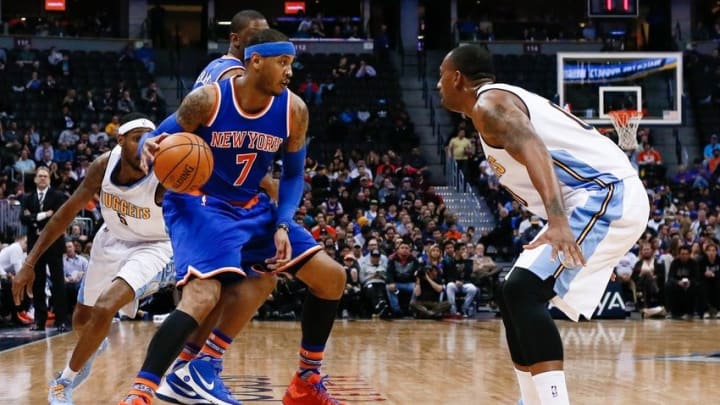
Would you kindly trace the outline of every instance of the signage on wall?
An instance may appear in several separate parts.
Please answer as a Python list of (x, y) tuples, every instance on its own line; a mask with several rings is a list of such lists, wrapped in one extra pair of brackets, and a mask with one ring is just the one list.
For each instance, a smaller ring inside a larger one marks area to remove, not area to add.
[(288, 15), (297, 14), (298, 14), (301, 10), (304, 14), (306, 9), (305, 6), (306, 6), (305, 2), (301, 1), (288, 1), (284, 2), (284, 13)]
[(540, 54), (541, 52), (541, 47), (540, 43), (534, 42), (527, 42), (523, 44), (523, 52), (526, 54)]
[(65, 11), (66, 9), (66, 1), (64, 0), (45, 0), (45, 10), (48, 11)]
[(13, 40), (15, 49), (16, 48), (23, 48), (26, 46), (32, 47), (32, 41), (31, 37), (14, 37)]

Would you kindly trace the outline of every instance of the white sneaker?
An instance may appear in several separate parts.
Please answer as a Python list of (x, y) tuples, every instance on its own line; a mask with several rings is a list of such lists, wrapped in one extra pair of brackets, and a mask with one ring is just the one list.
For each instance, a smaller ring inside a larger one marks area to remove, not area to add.
[(50, 382), (49, 386), (48, 395), (48, 401), (50, 405), (73, 405), (72, 396), (72, 382), (68, 379), (61, 379), (58, 377)]

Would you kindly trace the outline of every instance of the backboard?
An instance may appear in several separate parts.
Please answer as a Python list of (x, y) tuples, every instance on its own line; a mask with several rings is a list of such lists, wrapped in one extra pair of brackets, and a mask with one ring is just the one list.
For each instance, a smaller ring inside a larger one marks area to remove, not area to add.
[(644, 111), (641, 125), (678, 125), (682, 123), (682, 53), (631, 53), (599, 52), (597, 53), (558, 53), (558, 86), (559, 104), (569, 109), (572, 113), (590, 123), (609, 125), (610, 120), (606, 112), (621, 109), (634, 109)]

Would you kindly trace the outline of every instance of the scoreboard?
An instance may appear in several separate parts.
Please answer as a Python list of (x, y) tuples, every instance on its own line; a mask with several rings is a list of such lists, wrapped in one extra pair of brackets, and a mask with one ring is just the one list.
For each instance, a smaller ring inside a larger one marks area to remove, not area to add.
[(620, 17), (638, 17), (638, 4), (639, 0), (588, 0), (588, 17), (595, 18)]

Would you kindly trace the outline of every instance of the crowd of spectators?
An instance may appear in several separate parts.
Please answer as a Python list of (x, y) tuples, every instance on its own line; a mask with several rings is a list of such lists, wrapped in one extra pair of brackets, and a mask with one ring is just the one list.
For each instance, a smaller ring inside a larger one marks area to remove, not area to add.
[[(97, 156), (115, 147), (120, 115), (133, 111), (145, 112), (156, 120), (162, 119), (166, 113), (162, 92), (151, 78), (144, 87), (130, 87), (123, 79), (103, 88), (91, 87), (85, 77), (79, 77), (84, 71), (74, 72), (75, 61), (68, 53), (55, 48), (45, 51), (37, 51), (26, 46), (21, 49), (3, 51), (0, 68), (5, 73), (0, 80), (0, 200), (3, 223), (2, 235), (5, 242), (13, 242), (13, 236), (22, 233), (19, 223), (11, 219), (19, 203), (34, 187), (33, 178), (38, 167), (49, 167), (52, 187), (70, 195), (86, 175), (90, 164)], [(76, 263), (81, 260), (74, 257), (87, 256), (91, 248), (92, 230), (99, 226), (100, 216), (97, 197), (89, 201), (81, 217), (87, 218), (68, 232), (67, 258)], [(139, 58), (143, 54), (120, 52), (115, 55), (113, 64), (120, 66), (132, 63), (131, 59)], [(65, 274), (69, 286), (77, 285), (83, 266), (77, 265)], [(8, 316), (8, 288), (2, 288), (3, 316)], [(7, 281), (17, 269), (9, 265), (0, 273), (0, 277)], [(35, 108), (47, 113), (47, 117), (32, 115)], [(58, 118), (47, 120), (51, 115)], [(15, 321), (24, 321), (15, 316)]]
[[(628, 311), (636, 310), (648, 317), (670, 317), (674, 319), (713, 318), (717, 316), (720, 303), (720, 262), (716, 256), (720, 241), (720, 174), (717, 170), (720, 160), (720, 146), (717, 135), (713, 135), (703, 149), (703, 156), (695, 160), (689, 165), (680, 165), (672, 176), (668, 176), (662, 155), (653, 146), (653, 137), (650, 128), (640, 128), (637, 135), (639, 148), (628, 152), (628, 156), (646, 186), (651, 212), (646, 232), (631, 251), (622, 259), (615, 270), (618, 282), (622, 283), (623, 297)], [(522, 245), (533, 239), (542, 226), (542, 220), (534, 216), (522, 206), (500, 185), (491, 165), (485, 158), (479, 144), (479, 135), (468, 122), (461, 121), (447, 144), (447, 153), (458, 160), (460, 168), (484, 197), (498, 221), (493, 229), (478, 236), (478, 240), (498, 259), (511, 261), (520, 253)], [(614, 136), (613, 131), (604, 131), (607, 136)]]
[(611, 33), (599, 30), (591, 20), (582, 19), (578, 17), (563, 19), (548, 15), (532, 18), (525, 18), (519, 19), (515, 17), (506, 19), (501, 16), (497, 17), (491, 17), (486, 14), (478, 18), (467, 16), (461, 17), (454, 25), (454, 33), (459, 41), (466, 41), (470, 40), (477, 41), (514, 40), (537, 41), (571, 40), (594, 41), (611, 37)]
[(365, 35), (362, 29), (362, 21), (360, 18), (347, 16), (327, 17), (320, 12), (313, 17), (300, 12), (297, 16), (289, 16), (278, 18), (277, 21), (278, 27), (288, 35), (295, 38), (319, 38), (354, 39), (364, 39)]
[[(327, 118), (318, 136), (323, 153), (311, 153), (306, 163), (305, 193), (295, 219), (307, 228), (330, 256), (345, 266), (348, 281), (338, 316), (391, 318), (411, 315), (422, 318), (473, 316), (479, 302), (492, 304), (502, 265), (515, 259), (522, 246), (535, 237), (543, 225), (542, 220), (524, 209), (500, 186), (490, 164), (484, 159), (477, 132), (465, 121), (459, 121), (455, 135), (447, 142), (447, 153), (479, 189), (498, 219), (496, 228), (480, 233), (471, 227), (465, 230), (428, 181), (427, 163), (413, 143), (392, 144), (399, 139), (415, 137), (413, 126), (402, 106), (383, 99), (357, 105), (345, 103), (340, 111), (334, 107), (340, 93), (354, 88), (342, 85), (363, 79), (362, 87), (386, 72), (361, 57), (341, 57), (321, 71), (326, 78), (321, 85), (313, 80), (318, 71), (297, 58), (305, 80), (296, 84), (299, 92), (311, 106), (312, 115)], [(615, 269), (627, 302), (649, 316), (716, 316), (720, 300), (720, 265), (715, 265), (720, 234), (720, 186), (717, 169), (720, 163), (720, 143), (715, 135), (705, 148), (703, 158), (667, 177), (662, 155), (653, 148), (652, 131), (642, 127), (638, 134), (639, 148), (630, 155), (647, 187), (653, 214), (646, 234)], [(73, 69), (64, 69), (62, 61), (74, 62), (56, 48), (41, 56), (27, 48), (7, 56), (5, 67), (26, 74), (27, 84), (2, 82), (0, 100), (13, 93), (41, 93), (61, 115), (48, 132), (39, 132), (34, 122), (20, 121), (9, 108), (0, 112), (2, 152), (0, 186), (3, 202), (21, 199), (30, 185), (33, 172), (40, 166), (50, 167), (52, 185), (68, 194), (74, 191), (93, 159), (114, 146), (118, 115), (151, 105), (150, 100), (162, 96), (154, 81), (141, 90), (128, 88), (122, 80), (109, 89), (75, 88)], [(68, 232), (66, 254), (68, 284), (76, 283), (81, 276), (82, 258), (90, 255), (92, 232), (102, 221), (95, 198), (80, 215), (87, 226), (75, 225)], [(299, 281), (284, 276), (257, 316), (261, 319), (297, 319), (305, 289)], [(9, 266), (1, 268), (0, 306), (5, 320), (23, 322), (24, 314), (9, 320), (8, 283), (13, 269)], [(0, 251), (0, 263), (5, 264), (3, 254), (24, 250), (21, 238)], [(127, 49), (116, 56), (119, 63), (136, 56)], [(388, 144), (378, 140), (378, 128), (388, 128)], [(163, 109), (148, 111), (157, 121), (165, 115)], [(3, 235), (8, 243), (19, 230)], [(274, 176), (279, 176), (281, 167), (274, 167)]]
[[(323, 153), (307, 160), (305, 194), (296, 216), (331, 256), (345, 265), (348, 275), (348, 285), (338, 317), (370, 317), (375, 315), (387, 318), (412, 315), (427, 318), (473, 316), (479, 297), (491, 300), (497, 273), (493, 260), (484, 255), (484, 247), (475, 243), (474, 228), (462, 229), (455, 213), (448, 212), (442, 199), (428, 182), (427, 164), (416, 146), (412, 124), (402, 106), (384, 99), (368, 99), (353, 109), (350, 90), (368, 86), (379, 76), (391, 81), (384, 67), (374, 68), (372, 59), (353, 57), (340, 59), (326, 71), (339, 85), (321, 96), (301, 91), (311, 104), (314, 116), (321, 113), (330, 124), (322, 128), (330, 137), (325, 139)], [(6, 83), (0, 96), (16, 93), (43, 92), (50, 108), (62, 111), (46, 132), (37, 130), (34, 122), (18, 119), (15, 111), (6, 111), (2, 117), (2, 176), (0, 180), (3, 205), (21, 199), (31, 189), (33, 173), (41, 166), (49, 166), (52, 186), (70, 195), (85, 176), (93, 159), (114, 147), (118, 115), (147, 107), (151, 95), (159, 95), (154, 81), (142, 89), (131, 89), (121, 80), (109, 89), (74, 88), (75, 74), (71, 68), (67, 77), (60, 73), (54, 86), (48, 86), (46, 79), (54, 70), (52, 61), (65, 59), (63, 52), (53, 49), (45, 55), (30, 49), (8, 53), (7, 66), (42, 82), (38, 85), (12, 87), (19, 83)], [(76, 225), (68, 230), (65, 260), (67, 284), (76, 285), (92, 246), (93, 231), (101, 224), (97, 195), (81, 213)], [(304, 288), (297, 280), (282, 278), (272, 296), (257, 315), (263, 319), (294, 319), (301, 307)], [(8, 301), (8, 282), (16, 268), (9, 265), (1, 277), (5, 280), (1, 294), (3, 320), (25, 323), (27, 314), (14, 312)], [(328, 109), (322, 114), (324, 100), (335, 100), (339, 97), (346, 101), (342, 110)], [(137, 56), (125, 49), (116, 56), (119, 64)], [(12, 235), (21, 233), (20, 228), (4, 229), (6, 242), (12, 242)], [(385, 143), (373, 138), (373, 134), (387, 132)], [(348, 134), (357, 135), (353, 144), (343, 144)], [(165, 113), (159, 110), (151, 114), (158, 121)], [(316, 69), (304, 67), (311, 78)], [(107, 113), (90, 115), (88, 111), (102, 111)], [(442, 299), (446, 304), (432, 305)], [(273, 174), (279, 176), (279, 166)]]
[[(25, 47), (8, 58), (4, 66), (0, 60), (0, 67), (8, 73), (0, 82), (0, 133), (2, 173), (0, 179), (4, 198), (21, 196), (38, 165), (48, 165), (56, 179), (62, 179), (62, 188), (71, 193), (84, 175), (88, 164), (95, 157), (112, 147), (118, 126), (118, 117), (132, 111), (144, 112), (156, 120), (164, 118), (166, 111), (163, 95), (157, 84), (151, 78), (142, 88), (132, 87), (123, 80), (118, 80), (112, 87), (98, 88), (87, 85), (79, 88), (76, 74), (67, 66), (73, 66), (73, 61), (69, 55), (53, 48), (45, 54)], [(60, 111), (51, 122), (43, 122), (42, 117), (34, 116), (30, 110), (36, 107), (44, 111)], [(125, 52), (117, 55), (117, 64), (129, 63)], [(12, 105), (21, 100), (27, 104)]]
[[(477, 238), (473, 228), (464, 229), (458, 222), (457, 215), (447, 210), (441, 197), (427, 181), (427, 172), (414, 168), (399, 154), (389, 150), (382, 154), (372, 151), (364, 155), (356, 151), (347, 155), (338, 148), (328, 165), (307, 158), (305, 193), (294, 220), (308, 229), (329, 255), (345, 266), (348, 281), (338, 315), (344, 317), (370, 317), (374, 315), (389, 318), (413, 315), (423, 318), (474, 316), (480, 291), (488, 302), (496, 285), (497, 267), (491, 258), (484, 255), (484, 247), (475, 243)], [(281, 278), (279, 287), (260, 312), (260, 317), (294, 319), (301, 308), (302, 285), (291, 279)], [(443, 301), (447, 304), (432, 305)]]
[(720, 41), (720, 2), (716, 1), (708, 7), (707, 3), (700, 2), (695, 6), (700, 9), (696, 10), (697, 16), (694, 20), (694, 23), (691, 35), (692, 40), (697, 41), (705, 41), (707, 40)]
[(90, 14), (79, 17), (70, 17), (66, 14), (51, 15), (39, 17), (15, 16), (7, 19), (5, 22), (9, 35), (20, 35), (44, 37), (48, 36), (71, 37), (117, 37), (118, 33), (112, 17), (108, 11), (101, 11), (95, 14)]

